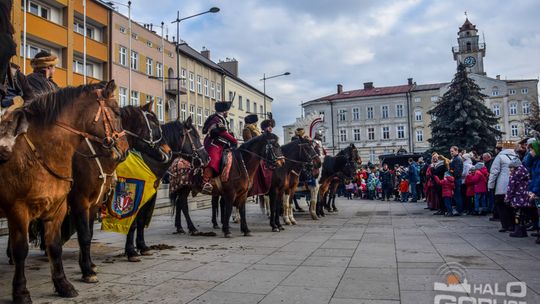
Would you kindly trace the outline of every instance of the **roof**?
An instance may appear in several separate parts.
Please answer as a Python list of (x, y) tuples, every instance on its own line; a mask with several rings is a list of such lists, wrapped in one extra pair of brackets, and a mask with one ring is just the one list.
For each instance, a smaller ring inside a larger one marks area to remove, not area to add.
[(461, 31), (472, 30), (476, 30), (476, 26), (469, 21), (467, 17), (464, 23), (459, 29)]
[(537, 79), (515, 79), (511, 80), (504, 80), (508, 83), (523, 82), (529, 82), (533, 81), (535, 82), (539, 82), (539, 80)]
[(441, 88), (444, 87), (450, 83), (433, 83), (435, 84), (431, 84), (415, 85), (412, 90), (413, 91), (421, 91), (436, 90)]
[(204, 56), (199, 52), (192, 48), (186, 43), (181, 43), (180, 45), (179, 43), (179, 48), (180, 52), (200, 62), (201, 62), (212, 69), (216, 70), (217, 72), (224, 73), (224, 69), (214, 62), (210, 60)]
[[(264, 96), (265, 94), (254, 87), (245, 81), (223, 68), (222, 69), (223, 71), (226, 76), (231, 78), (239, 82), (253, 90), (260, 94)], [(273, 98), (267, 95), (266, 94), (266, 98), (273, 102)]]
[(334, 100), (355, 98), (362, 97), (366, 97), (386, 95), (400, 94), (409, 92), (412, 86), (413, 85), (402, 85), (398, 86), (376, 87), (366, 89), (362, 89), (347, 91), (338, 94), (334, 94), (319, 98), (311, 101), (330, 101)]

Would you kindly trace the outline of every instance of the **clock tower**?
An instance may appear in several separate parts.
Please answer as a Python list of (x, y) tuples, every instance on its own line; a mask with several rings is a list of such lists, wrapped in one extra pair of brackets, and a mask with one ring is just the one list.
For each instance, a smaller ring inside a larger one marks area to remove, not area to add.
[(458, 37), (458, 46), (454, 46), (452, 49), (453, 56), (457, 63), (457, 64), (462, 63), (466, 66), (468, 72), (482, 75), (486, 75), (483, 64), (483, 58), (485, 57), (486, 47), (485, 43), (479, 43), (479, 35), (475, 25), (473, 24), (466, 18), (464, 24), (459, 28)]

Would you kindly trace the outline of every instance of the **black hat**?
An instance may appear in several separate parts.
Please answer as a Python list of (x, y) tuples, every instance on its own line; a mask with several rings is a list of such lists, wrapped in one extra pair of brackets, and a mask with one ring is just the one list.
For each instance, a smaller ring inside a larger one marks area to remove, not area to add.
[(261, 122), (261, 129), (264, 130), (270, 126), (273, 128), (274, 126), (275, 128), (275, 121), (272, 119), (267, 119)]
[(244, 118), (245, 123), (248, 124), (252, 124), (258, 122), (258, 115), (256, 114), (251, 114), (249, 115)]
[(232, 102), (228, 101), (224, 101), (220, 102), (216, 102), (215, 105), (215, 111), (218, 112), (225, 112), (229, 110), (231, 108)]

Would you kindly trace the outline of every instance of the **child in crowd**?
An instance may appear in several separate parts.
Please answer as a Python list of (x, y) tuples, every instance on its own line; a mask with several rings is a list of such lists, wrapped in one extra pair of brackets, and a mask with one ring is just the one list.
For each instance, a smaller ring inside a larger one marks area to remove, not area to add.
[(529, 183), (529, 173), (526, 167), (522, 165), (520, 160), (516, 158), (509, 164), (510, 172), (510, 176), (507, 193), (505, 197), (505, 201), (511, 204), (515, 209), (519, 211), (519, 224), (515, 226), (515, 231), (509, 234), (512, 237), (527, 237), (527, 229), (525, 222), (526, 208), (529, 208), (532, 204), (527, 190)]
[(348, 181), (350, 182), (345, 185), (346, 195), (346, 196), (348, 200), (352, 199), (355, 192), (356, 187), (354, 183), (352, 181)]
[(434, 178), (437, 184), (441, 185), (442, 189), (442, 194), (445, 206), (447, 211), (445, 215), (446, 216), (451, 216), (453, 215), (452, 208), (452, 197), (453, 199), (455, 185), (454, 178), (449, 171), (446, 171), (442, 180), (439, 177), (435, 175)]
[(471, 179), (471, 181), (474, 187), (475, 203), (474, 215), (483, 215), (487, 208), (487, 182), (489, 175), (489, 173), (483, 162), (479, 162), (474, 166), (475, 172)]
[(466, 198), (464, 206), (466, 210), (474, 210), (475, 202), (474, 182), (473, 181), (476, 170), (474, 166), (473, 166), (469, 169), (468, 173), (465, 178), (466, 194)]
[(407, 180), (408, 179), (402, 178), (399, 185), (399, 189), (401, 198), (401, 202), (407, 202), (408, 200), (409, 188), (409, 184)]

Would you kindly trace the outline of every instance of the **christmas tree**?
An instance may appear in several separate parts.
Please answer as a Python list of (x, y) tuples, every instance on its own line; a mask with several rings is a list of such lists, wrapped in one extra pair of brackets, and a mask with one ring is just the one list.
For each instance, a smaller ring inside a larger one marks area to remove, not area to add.
[(447, 152), (451, 146), (458, 146), (459, 148), (481, 152), (491, 151), (495, 148), (497, 140), (503, 133), (495, 129), (498, 120), (490, 109), (484, 105), (484, 98), (488, 96), (481, 93), (480, 87), (476, 84), (474, 80), (468, 77), (466, 69), (463, 64), (459, 64), (455, 76), (450, 85), (449, 89), (443, 96), (435, 108), (427, 112), (434, 118), (429, 126), (432, 128), (432, 138), (429, 140), (434, 151)]

